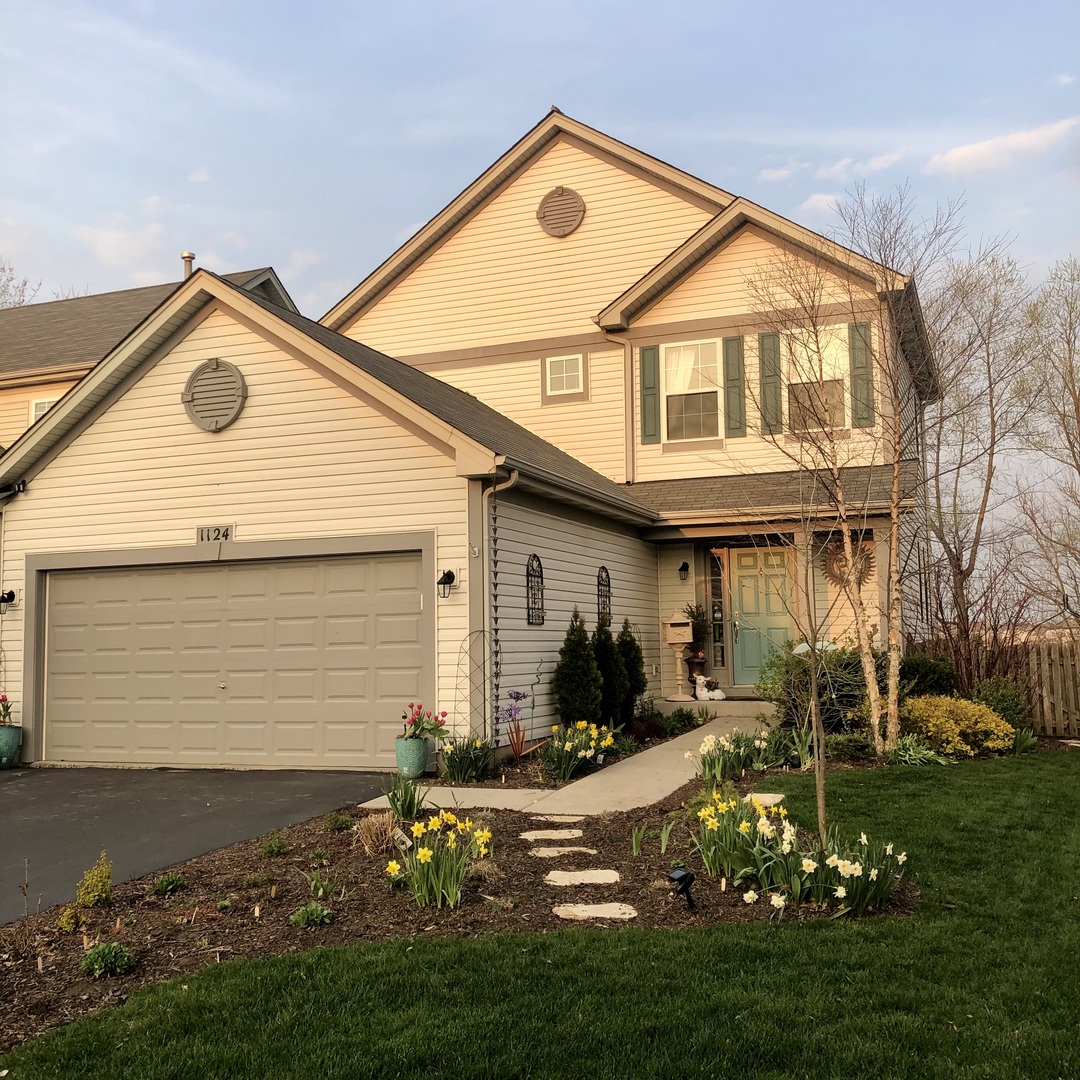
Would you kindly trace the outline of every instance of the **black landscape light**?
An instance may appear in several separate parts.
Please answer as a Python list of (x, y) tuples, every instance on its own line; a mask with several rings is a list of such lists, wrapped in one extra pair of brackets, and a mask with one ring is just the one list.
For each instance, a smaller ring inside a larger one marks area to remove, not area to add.
[(690, 910), (694, 910), (696, 905), (690, 891), (696, 876), (688, 870), (677, 868), (668, 873), (667, 878), (674, 888), (672, 898), (681, 896), (685, 898)]

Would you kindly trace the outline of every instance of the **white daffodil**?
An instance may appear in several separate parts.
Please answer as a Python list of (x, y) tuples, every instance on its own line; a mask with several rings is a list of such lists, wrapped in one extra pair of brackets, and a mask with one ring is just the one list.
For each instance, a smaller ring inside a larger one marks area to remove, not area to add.
[(835, 894), (837, 899), (842, 899), (846, 897), (846, 887), (840, 886), (836, 888)]
[(772, 907), (778, 910), (782, 910), (785, 906), (786, 902), (785, 898), (777, 893), (770, 896), (770, 903)]
[(898, 863), (902, 865), (906, 861), (907, 857), (906, 852), (900, 854), (897, 858)]
[(802, 869), (804, 873), (809, 874), (815, 872), (819, 865), (813, 860), (805, 857), (802, 861)]
[(870, 870), (869, 879), (872, 881), (876, 881), (878, 876), (878, 868), (874, 868)]
[(746, 904), (754, 904), (758, 899), (758, 895), (754, 890), (749, 890), (743, 894), (743, 899)]
[(889, 843), (886, 847), (885, 851), (887, 855), (891, 856), (893, 853), (893, 844)]
[(860, 834), (860, 843), (864, 846), (868, 846), (868, 840), (865, 832)]

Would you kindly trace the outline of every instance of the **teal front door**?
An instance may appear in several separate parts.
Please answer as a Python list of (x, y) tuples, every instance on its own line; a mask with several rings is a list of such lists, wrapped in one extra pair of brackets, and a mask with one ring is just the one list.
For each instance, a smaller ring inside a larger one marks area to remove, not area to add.
[(757, 548), (735, 549), (730, 552), (732, 587), (732, 632), (733, 680), (736, 685), (756, 684), (761, 666), (769, 653), (793, 637), (793, 622), (789, 610), (791, 592), (788, 569), (788, 552), (784, 549)]

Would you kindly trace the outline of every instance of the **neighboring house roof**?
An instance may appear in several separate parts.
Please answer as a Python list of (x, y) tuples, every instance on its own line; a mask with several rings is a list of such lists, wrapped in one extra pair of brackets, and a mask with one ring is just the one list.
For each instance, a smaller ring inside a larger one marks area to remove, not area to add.
[[(173, 282), (162, 284), (8, 308), (0, 310), (0, 379), (21, 373), (39, 373), (55, 375), (72, 369), (75, 378), (96, 363), (183, 283)], [(295, 307), (271, 267), (224, 275), (224, 280), (288, 307)]]
[[(813, 510), (829, 514), (835, 485), (829, 473), (792, 470), (779, 472), (636, 482), (630, 488), (636, 498), (654, 509), (662, 518), (671, 520), (684, 516), (717, 515), (717, 520), (736, 518), (763, 521), (779, 516)], [(841, 482), (845, 500), (852, 515), (887, 509), (891, 502), (892, 465), (850, 467), (841, 469)], [(908, 504), (916, 498), (920, 474), (919, 463), (915, 461), (901, 462), (901, 503)]]
[(715, 213), (732, 203), (733, 195), (690, 174), (573, 119), (554, 108), (540, 122), (362, 282), (324, 315), (320, 322), (335, 329), (342, 328), (373, 303), (469, 218), (517, 173), (560, 137), (571, 140), (591, 151), (616, 161), (623, 167), (646, 176), (694, 204)]

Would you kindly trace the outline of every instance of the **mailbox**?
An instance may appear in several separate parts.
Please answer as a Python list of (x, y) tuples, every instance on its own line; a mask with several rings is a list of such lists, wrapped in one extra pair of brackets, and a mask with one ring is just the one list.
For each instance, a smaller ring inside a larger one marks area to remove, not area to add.
[(689, 619), (680, 613), (674, 613), (664, 621), (666, 643), (670, 645), (683, 644), (689, 644), (693, 643), (692, 625)]

